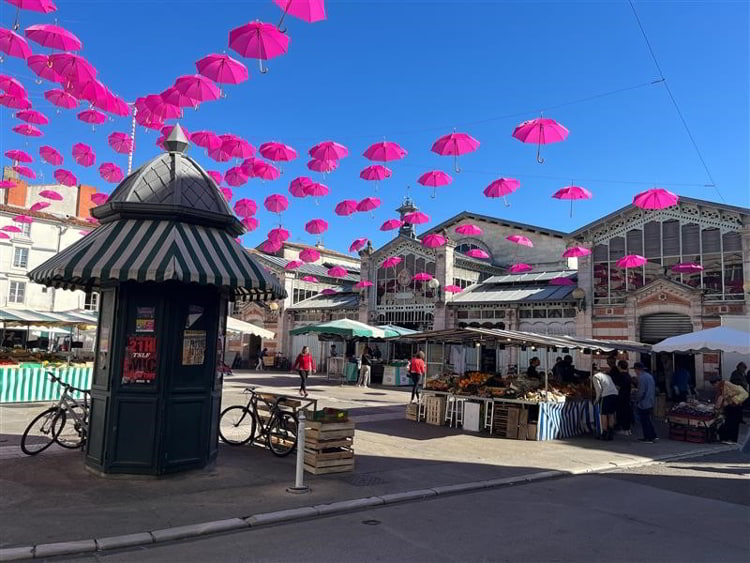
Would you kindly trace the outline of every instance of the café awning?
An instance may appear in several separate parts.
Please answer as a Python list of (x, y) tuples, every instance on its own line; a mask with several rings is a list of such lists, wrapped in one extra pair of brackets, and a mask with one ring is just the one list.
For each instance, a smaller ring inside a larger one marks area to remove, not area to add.
[(261, 337), (262, 339), (271, 340), (275, 338), (275, 333), (269, 330), (259, 327), (256, 325), (241, 320), (234, 317), (228, 316), (227, 319), (227, 331), (238, 332), (248, 334), (252, 334)]
[(349, 319), (340, 319), (324, 323), (305, 326), (294, 329), (289, 332), (291, 335), (295, 335), (316, 333), (322, 335), (338, 336), (346, 339), (355, 338), (386, 338), (386, 332), (380, 328)]
[(26, 326), (30, 325), (53, 326), (95, 325), (98, 321), (97, 313), (88, 311), (78, 310), (74, 310), (62, 312), (56, 312), (40, 311), (32, 309), (7, 307), (0, 310), (0, 323), (7, 327), (14, 326)]

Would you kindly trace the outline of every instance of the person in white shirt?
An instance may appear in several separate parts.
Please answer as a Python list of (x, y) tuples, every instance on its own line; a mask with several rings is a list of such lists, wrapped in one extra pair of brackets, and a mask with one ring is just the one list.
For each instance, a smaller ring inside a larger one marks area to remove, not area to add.
[(601, 439), (606, 440), (612, 440), (613, 438), (617, 406), (618, 390), (610, 376), (604, 370), (608, 369), (603, 367), (603, 370), (597, 371), (593, 377), (593, 384), (595, 391), (595, 404), (599, 404), (600, 410), (601, 432)]

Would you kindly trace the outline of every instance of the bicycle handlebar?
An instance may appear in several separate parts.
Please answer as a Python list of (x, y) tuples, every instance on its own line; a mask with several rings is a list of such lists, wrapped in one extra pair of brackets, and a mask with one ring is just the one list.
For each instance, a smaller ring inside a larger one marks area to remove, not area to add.
[(63, 381), (52, 372), (47, 370), (45, 372), (51, 381), (58, 383), (60, 385), (73, 391), (82, 393), (86, 394), (90, 394), (90, 390), (75, 387), (68, 383)]

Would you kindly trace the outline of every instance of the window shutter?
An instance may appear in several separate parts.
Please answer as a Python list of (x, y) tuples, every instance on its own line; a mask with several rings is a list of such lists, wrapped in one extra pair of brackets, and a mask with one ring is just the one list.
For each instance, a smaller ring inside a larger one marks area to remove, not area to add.
[(742, 250), (741, 240), (741, 236), (739, 232), (728, 232), (723, 235), (723, 248), (724, 252), (737, 252)]
[(698, 256), (700, 253), (700, 244), (699, 240), (700, 232), (698, 224), (687, 224), (682, 226), (682, 255), (687, 259), (693, 255)]
[(609, 247), (610, 253), (610, 261), (614, 261), (624, 257), (625, 253), (625, 241), (624, 237), (615, 237), (610, 240)]
[(643, 246), (642, 231), (639, 229), (634, 229), (627, 232), (627, 254), (635, 254), (642, 255), (643, 251)]
[(662, 252), (663, 256), (680, 256), (680, 226), (678, 220), (669, 220), (662, 223), (663, 236), (662, 243), (663, 247)]
[(659, 258), (661, 255), (661, 225), (659, 222), (651, 221), (644, 225), (645, 252), (644, 255), (647, 258)]
[(596, 262), (604, 262), (608, 261), (609, 257), (608, 258), (609, 249), (608, 245), (604, 244), (599, 244), (594, 247), (593, 252), (593, 260)]
[(704, 254), (720, 252), (721, 246), (720, 232), (718, 228), (711, 228), (702, 230), (702, 250)]

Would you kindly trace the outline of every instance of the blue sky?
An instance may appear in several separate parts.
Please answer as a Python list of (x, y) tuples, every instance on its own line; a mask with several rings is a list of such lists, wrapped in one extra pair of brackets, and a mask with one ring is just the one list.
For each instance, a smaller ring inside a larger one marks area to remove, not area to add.
[[(305, 168), (307, 148), (330, 138), (348, 146), (351, 154), (325, 181), (332, 193), (319, 204), (294, 198), (282, 219), (296, 241), (312, 243), (317, 239), (303, 230), (304, 221), (320, 216), (331, 223), (324, 244), (344, 252), (355, 237), (368, 235), (377, 246), (391, 238), (377, 229), (394, 211), (407, 191), (436, 224), (464, 209), (565, 231), (571, 230), (629, 203), (634, 194), (657, 184), (689, 197), (719, 200), (700, 162), (662, 84), (649, 84), (660, 78), (627, 2), (433, 2), (371, 1), (327, 2), (328, 20), (310, 25), (289, 17), (290, 53), (271, 61), (269, 74), (259, 75), (256, 60), (245, 60), (252, 77), (247, 83), (227, 87), (227, 98), (186, 112), (181, 122), (191, 130), (205, 129), (239, 134), (256, 145), (272, 139), (293, 145), (301, 155), (276, 182), (252, 180), (234, 195), (258, 201), (260, 229), (244, 237), (245, 245), (259, 244), (277, 221), (262, 208), (261, 201), (270, 193), (287, 193), (289, 181), (300, 174), (322, 179)], [(748, 193), (748, 4), (743, 2), (637, 2), (637, 9), (661, 66), (726, 203), (748, 206)], [(58, 14), (21, 13), (21, 26), (57, 20), (83, 39), (85, 56), (98, 68), (101, 80), (126, 99), (162, 91), (178, 76), (195, 72), (194, 61), (209, 53), (228, 51), (228, 30), (255, 19), (276, 22), (280, 12), (273, 2), (58, 0)], [(98, 164), (110, 160), (126, 168), (126, 157), (112, 152), (105, 140), (110, 131), (130, 131), (130, 119), (117, 118), (93, 131), (70, 111), (57, 114), (42, 94), (55, 84), (37, 85), (22, 60), (6, 57), (0, 71), (18, 77), (30, 92), (34, 107), (51, 117), (41, 139), (27, 139), (10, 131), (17, 121), (5, 107), (0, 112), (1, 151), (19, 147), (35, 155), (34, 169), (50, 182), (54, 169), (38, 160), (38, 146), (48, 143), (58, 148), (80, 181), (112, 191), (98, 176)], [(452, 160), (429, 152), (432, 141), (456, 127), (481, 141), (480, 150), (461, 158), (462, 172), (432, 200), (430, 190), (415, 183), (420, 174), (433, 168), (451, 172)], [(571, 129), (568, 141), (542, 148), (547, 162), (537, 165), (534, 148), (510, 137), (516, 124), (542, 111)], [(406, 159), (392, 164), (393, 176), (375, 194), (373, 184), (359, 179), (359, 171), (370, 162), (360, 155), (368, 145), (385, 137), (410, 151)], [(341, 199), (359, 199), (374, 194), (384, 201), (374, 218), (362, 213), (348, 219), (335, 216), (333, 208)], [(499, 176), (520, 178), (522, 188), (510, 197), (511, 208), (481, 195), (485, 186)], [(572, 180), (594, 192), (593, 200), (576, 203), (572, 220), (567, 203), (552, 199), (551, 194)], [(157, 133), (138, 128), (134, 161), (137, 166), (157, 154)], [(97, 166), (85, 170), (72, 161), (71, 146), (78, 141), (93, 145), (97, 153)], [(235, 163), (215, 164), (196, 146), (191, 153), (208, 169), (225, 170)], [(2, 26), (10, 27), (16, 11), (4, 2), (0, 6)], [(626, 91), (572, 104), (567, 103), (622, 89)], [(48, 52), (32, 44), (34, 52)]]

